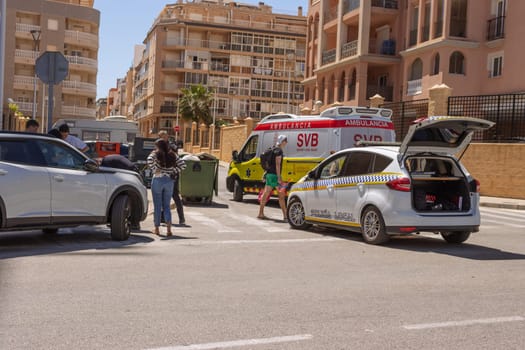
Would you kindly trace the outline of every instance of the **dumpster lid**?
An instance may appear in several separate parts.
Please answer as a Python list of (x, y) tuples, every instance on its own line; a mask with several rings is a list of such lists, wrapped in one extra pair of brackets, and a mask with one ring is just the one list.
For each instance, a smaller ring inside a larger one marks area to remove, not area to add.
[(208, 153), (202, 152), (195, 154), (200, 160), (216, 160), (218, 159), (214, 156)]

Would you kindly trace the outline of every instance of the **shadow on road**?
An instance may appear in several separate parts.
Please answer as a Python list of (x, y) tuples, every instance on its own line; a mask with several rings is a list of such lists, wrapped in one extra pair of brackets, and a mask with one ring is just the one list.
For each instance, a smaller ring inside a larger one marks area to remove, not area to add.
[(4, 232), (0, 236), (0, 260), (27, 256), (31, 256), (60, 253), (81, 251), (95, 249), (99, 250), (108, 249), (115, 249), (129, 247), (137, 244), (141, 244), (153, 242), (154, 238), (141, 235), (139, 234), (150, 231), (133, 231), (129, 239), (125, 241), (113, 241), (110, 236), (110, 232), (108, 228), (104, 226), (87, 226), (70, 229), (60, 229), (58, 234), (43, 234), (40, 230)]
[[(391, 237), (390, 241), (378, 247), (387, 249), (391, 249), (448, 255), (466, 259), (485, 261), (508, 260), (525, 260), (525, 254), (504, 251), (499, 249), (484, 246), (466, 242), (461, 244), (451, 244), (447, 242), (439, 236), (434, 237), (415, 235), (409, 235), (405, 236), (397, 236)], [(315, 225), (307, 231), (314, 233), (356, 242), (367, 245), (363, 240), (361, 234), (337, 229), (320, 227)]]

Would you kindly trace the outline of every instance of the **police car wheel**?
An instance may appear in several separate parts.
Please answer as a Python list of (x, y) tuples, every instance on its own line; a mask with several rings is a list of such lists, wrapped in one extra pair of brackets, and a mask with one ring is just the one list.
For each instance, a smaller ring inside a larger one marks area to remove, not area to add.
[(453, 231), (449, 232), (441, 232), (441, 235), (447, 243), (462, 243), (466, 241), (469, 237), (470, 236), (470, 232), (466, 231)]
[(305, 210), (303, 205), (301, 201), (297, 198), (293, 198), (290, 202), (287, 208), (287, 213), (288, 221), (291, 227), (295, 229), (305, 229), (311, 226), (311, 224), (306, 223), (305, 218)]
[(370, 206), (365, 209), (361, 219), (361, 224), (362, 236), (366, 243), (373, 244), (381, 244), (386, 242), (389, 240), (389, 236), (386, 233), (386, 228), (383, 217), (380, 212), (376, 207)]

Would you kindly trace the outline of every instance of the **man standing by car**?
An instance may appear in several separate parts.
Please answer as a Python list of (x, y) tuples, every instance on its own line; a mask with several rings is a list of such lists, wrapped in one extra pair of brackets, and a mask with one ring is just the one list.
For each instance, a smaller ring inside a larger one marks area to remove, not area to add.
[(38, 132), (39, 124), (37, 120), (33, 119), (28, 119), (25, 126), (25, 131), (27, 132), (36, 133)]
[(59, 126), (58, 131), (60, 132), (62, 139), (72, 145), (78, 149), (83, 152), (85, 152), (89, 150), (89, 148), (86, 143), (85, 144), (82, 140), (75, 136), (69, 134), (70, 130), (68, 125), (65, 123)]
[(276, 147), (274, 147), (270, 167), (265, 176), (266, 181), (263, 194), (260, 203), (258, 218), (261, 219), (266, 219), (264, 212), (264, 207), (270, 196), (273, 189), (278, 189), (278, 194), (279, 204), (283, 214), (283, 221), (287, 222), (286, 205), (285, 201), (286, 189), (286, 184), (282, 179), (281, 175), (283, 155), (283, 149), (287, 143), (287, 135), (279, 135), (276, 143)]

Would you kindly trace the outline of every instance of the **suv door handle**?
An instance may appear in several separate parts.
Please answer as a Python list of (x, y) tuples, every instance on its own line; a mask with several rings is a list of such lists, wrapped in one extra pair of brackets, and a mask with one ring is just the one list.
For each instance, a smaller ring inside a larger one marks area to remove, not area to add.
[(53, 176), (53, 179), (58, 182), (62, 182), (64, 181), (64, 177), (60, 175), (57, 175)]

